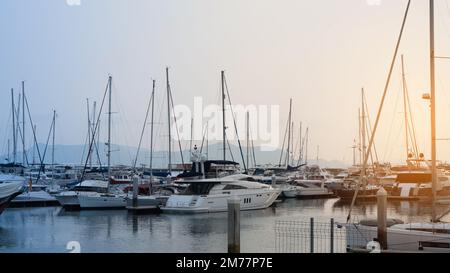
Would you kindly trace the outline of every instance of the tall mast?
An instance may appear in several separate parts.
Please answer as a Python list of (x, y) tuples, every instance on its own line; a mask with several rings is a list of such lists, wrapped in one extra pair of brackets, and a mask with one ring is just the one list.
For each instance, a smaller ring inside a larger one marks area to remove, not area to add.
[(436, 220), (436, 193), (437, 181), (436, 158), (436, 119), (435, 121), (436, 115), (435, 102), (436, 100), (435, 91), (435, 48), (434, 25), (434, 0), (430, 0), (429, 4), (430, 14), (430, 81), (431, 95), (430, 99), (431, 105), (431, 150), (432, 172), (432, 221), (435, 222)]
[(294, 148), (294, 126), (295, 126), (294, 122), (292, 122), (291, 133), (291, 155), (290, 157), (291, 163), (289, 164), (294, 165), (294, 151), (295, 153)]
[(301, 165), (302, 161), (303, 144), (302, 137), (302, 122), (300, 122), (299, 133), (299, 142), (300, 140), (299, 155), (297, 165)]
[(408, 122), (407, 103), (406, 84), (406, 80), (404, 62), (404, 57), (405, 56), (401, 55), (402, 69), (402, 86), (403, 90), (404, 108), (405, 128), (406, 152), (406, 156), (407, 162), (409, 159), (409, 154), (408, 127)]
[(309, 127), (307, 127), (306, 132), (305, 147), (305, 162), (306, 166), (308, 162), (308, 144), (309, 138), (308, 140), (309, 136)]
[(151, 122), (151, 126), (150, 149), (150, 166), (149, 164), (150, 170), (150, 184), (152, 183), (153, 177), (153, 137), (154, 119), (154, 105), (155, 95), (155, 80), (153, 80), (152, 97), (152, 113)]
[(169, 161), (168, 170), (171, 175), (171, 163), (172, 165), (171, 158), (171, 124), (170, 105), (170, 94), (169, 75), (169, 69), (170, 68), (166, 67), (166, 83), (167, 95), (168, 123), (168, 144), (169, 142), (168, 149), (168, 159)]
[(91, 127), (89, 103), (89, 98), (86, 98), (86, 104), (88, 123), (88, 142), (89, 148), (88, 152), (89, 162), (90, 167), (92, 170), (92, 166), (91, 145), (90, 143), (92, 135), (91, 134)]
[(207, 122), (206, 127), (206, 158), (208, 161), (209, 157), (209, 149), (208, 145), (209, 145), (208, 141), (209, 133), (209, 122)]
[(52, 145), (52, 180), (54, 177), (54, 161), (55, 163), (54, 158), (55, 141), (56, 118), (56, 112), (54, 109), (53, 114), (53, 128)]
[(288, 137), (286, 161), (286, 166), (288, 166), (290, 161), (290, 151), (291, 133), (291, 125), (292, 103), (292, 97), (290, 100), (289, 116), (288, 119)]
[(108, 117), (108, 147), (107, 156), (108, 176), (108, 183), (109, 183), (111, 176), (111, 120), (112, 108), (111, 110), (112, 104), (112, 76), (109, 76), (109, 98)]
[(190, 138), (190, 154), (192, 154), (192, 150), (193, 138), (193, 124), (194, 120), (195, 119), (191, 118), (191, 126), (190, 135), (191, 133)]
[(22, 119), (23, 123), (22, 134), (22, 143), (23, 153), (22, 157), (23, 166), (25, 166), (26, 155), (25, 146), (25, 83), (26, 82), (22, 81)]
[[(93, 108), (92, 119), (91, 126), (93, 133), (95, 130), (98, 134), (98, 129), (95, 128), (97, 128), (96, 119), (97, 119), (96, 114), (96, 101), (94, 101), (93, 104)], [(94, 145), (92, 147), (92, 152), (90, 160), (91, 161), (90, 163), (92, 166), (92, 158), (94, 151), (94, 147), (96, 146), (95, 139), (95, 134), (92, 139)]]
[(363, 164), (363, 154), (362, 139), (361, 132), (362, 134), (361, 117), (361, 108), (358, 108), (358, 122), (359, 130), (358, 134), (359, 140), (359, 152), (360, 164), (360, 168)]
[(361, 125), (362, 129), (361, 133), (362, 145), (362, 161), (363, 163), (361, 171), (361, 181), (362, 181), (364, 186), (365, 186), (366, 166), (366, 139), (365, 120), (365, 114), (364, 95), (364, 88), (362, 88), (361, 96), (362, 100), (361, 115)]
[(226, 129), (225, 110), (225, 76), (224, 71), (221, 71), (221, 81), (222, 99), (222, 113), (223, 117), (222, 121), (223, 133), (223, 159), (225, 162), (226, 158)]
[(246, 127), (247, 131), (246, 129), (247, 137), (246, 135), (247, 142), (246, 147), (247, 145), (247, 152), (246, 156), (247, 166), (248, 168), (250, 165), (249, 161), (250, 147), (250, 142), (249, 135), (250, 137), (249, 128), (249, 112), (247, 111), (246, 115), (247, 125), (247, 129)]
[(15, 110), (14, 95), (14, 91), (15, 90), (11, 89), (11, 96), (12, 108), (12, 112), (13, 136), (13, 163), (16, 163), (17, 143), (16, 136), (16, 127)]

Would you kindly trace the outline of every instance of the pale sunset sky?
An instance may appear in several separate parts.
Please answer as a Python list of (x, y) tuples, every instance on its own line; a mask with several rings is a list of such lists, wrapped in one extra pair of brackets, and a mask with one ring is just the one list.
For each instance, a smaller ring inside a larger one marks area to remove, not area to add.
[[(0, 110), (0, 154), (6, 154), (7, 139), (11, 138), (10, 103), (10, 88), (20, 91), (20, 82), (24, 79), (31, 112), (38, 129), (38, 141), (45, 143), (54, 108), (58, 114), (57, 144), (83, 144), (86, 136), (86, 98), (100, 102), (109, 74), (113, 75), (114, 83), (114, 143), (137, 146), (153, 78), (157, 81), (157, 119), (164, 121), (165, 67), (169, 66), (174, 103), (192, 107), (195, 97), (203, 97), (204, 104), (218, 104), (220, 94), (220, 71), (224, 69), (233, 104), (252, 105), (280, 105), (279, 135), (282, 141), (288, 110), (289, 99), (293, 98), (293, 111), (296, 130), (300, 121), (310, 128), (310, 149), (314, 157), (316, 146), (320, 144), (320, 157), (329, 160), (339, 160), (351, 163), (353, 140), (358, 137), (358, 109), (361, 104), (360, 88), (365, 87), (371, 120), (373, 124), (381, 97), (407, 1), (380, 0), (380, 5), (370, 5), (368, 0), (174, 0), (82, 0), (79, 6), (68, 5), (65, 0), (1, 0), (0, 5)], [(428, 103), (420, 97), (429, 91), (429, 22), (428, 1), (413, 1), (399, 53), (405, 55), (406, 72), (419, 148), (429, 157), (430, 143)], [(403, 162), (405, 158), (404, 128), (400, 62), (398, 58), (376, 137), (377, 150), (382, 161)], [(437, 60), (437, 122), (439, 138), (450, 138), (450, 69), (450, 60)], [(448, 0), (436, 0), (436, 55), (450, 56), (450, 4)], [(450, 141), (438, 141), (438, 159), (450, 161)], [(102, 124), (101, 139), (105, 138), (106, 127)], [(161, 131), (158, 144), (165, 140)], [(102, 122), (106, 124), (106, 116), (102, 115)], [(27, 140), (31, 146), (31, 134)]]

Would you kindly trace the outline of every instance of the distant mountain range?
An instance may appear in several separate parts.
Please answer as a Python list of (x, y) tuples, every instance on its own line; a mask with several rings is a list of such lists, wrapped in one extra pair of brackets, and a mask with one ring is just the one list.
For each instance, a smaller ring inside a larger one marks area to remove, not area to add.
[[(87, 153), (88, 148), (84, 145), (55, 145), (55, 164), (70, 164), (85, 165)], [(111, 145), (112, 154), (111, 159), (113, 165), (132, 165), (136, 157), (137, 147), (133, 147), (122, 145)], [(255, 147), (255, 155), (257, 165), (275, 164), (279, 163), (281, 151), (277, 150), (268, 152), (262, 151), (259, 147)], [(153, 158), (153, 163), (154, 167), (167, 167), (168, 161), (168, 151), (154, 151)], [(222, 148), (221, 144), (213, 144), (208, 146), (208, 159), (222, 159)], [(92, 164), (97, 165), (99, 157), (102, 165), (106, 165), (106, 145), (98, 147), (98, 157), (95, 148), (92, 158)], [(148, 166), (150, 159), (150, 150), (146, 148), (141, 148), (137, 162), (137, 166), (143, 165)], [(339, 168), (343, 168), (349, 166), (345, 162), (337, 161), (331, 161), (320, 159), (318, 164), (322, 167)], [(229, 150), (227, 150), (227, 159), (236, 161), (242, 165), (242, 161), (238, 145), (230, 145), (233, 157), (231, 157)], [(50, 145), (45, 152), (45, 144), (39, 144), (39, 148), (42, 158), (46, 153), (44, 161), (47, 165), (51, 163), (52, 148)], [(28, 161), (31, 165), (32, 162), (39, 163), (39, 157), (36, 149), (30, 148), (27, 152)], [(181, 163), (181, 158), (179, 150), (175, 144), (172, 153), (172, 164)], [(182, 150), (185, 163), (190, 162), (189, 150)], [(16, 162), (22, 162), (22, 152), (18, 150)], [(6, 163), (7, 155), (1, 155), (2, 161)], [(317, 164), (317, 159), (310, 160), (309, 164)], [(243, 147), (244, 158), (246, 161), (246, 147)], [(253, 162), (253, 156), (250, 154), (250, 161)], [(206, 153), (206, 147), (202, 152)], [(253, 167), (253, 163), (250, 163), (251, 167)]]

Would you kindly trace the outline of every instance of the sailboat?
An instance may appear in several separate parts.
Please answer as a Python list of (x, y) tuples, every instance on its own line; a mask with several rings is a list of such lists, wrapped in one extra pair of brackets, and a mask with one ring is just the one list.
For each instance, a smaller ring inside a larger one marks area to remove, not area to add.
[[(431, 193), (432, 201), (432, 222), (402, 223), (395, 221), (390, 221), (387, 230), (387, 245), (383, 247), (394, 251), (419, 252), (417, 251), (430, 252), (443, 252), (450, 253), (450, 224), (439, 221), (445, 214), (437, 218), (436, 209), (438, 176), (436, 160), (436, 121), (435, 117), (436, 113), (435, 101), (435, 59), (436, 59), (434, 47), (434, 0), (430, 0), (429, 4), (430, 14), (430, 78), (431, 94), (424, 95), (424, 99), (430, 100), (431, 106), (431, 171), (432, 189)], [(377, 237), (377, 223), (372, 221), (362, 221), (357, 224), (346, 224), (347, 239), (349, 248), (365, 248), (368, 242)], [(402, 34), (411, 1), (408, 1), (408, 3), (402, 28)], [(401, 40), (401, 35), (399, 41)]]
[(108, 114), (108, 138), (107, 149), (108, 173), (107, 182), (109, 186), (109, 190), (105, 193), (101, 192), (96, 192), (83, 194), (79, 194), (78, 198), (80, 209), (124, 209), (127, 203), (126, 195), (119, 190), (115, 190), (110, 186), (111, 172), (111, 113), (112, 92), (112, 76), (109, 76), (108, 85), (108, 95), (109, 99)]

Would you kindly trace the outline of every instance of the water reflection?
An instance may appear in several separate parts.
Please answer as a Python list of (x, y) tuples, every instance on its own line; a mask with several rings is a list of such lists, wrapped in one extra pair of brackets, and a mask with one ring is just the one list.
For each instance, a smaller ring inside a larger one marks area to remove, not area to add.
[[(226, 252), (227, 246), (227, 213), (200, 214), (195, 215), (149, 214), (138, 214), (130, 213), (125, 210), (93, 211), (67, 211), (59, 207), (33, 208), (8, 209), (0, 217), (0, 252), (65, 252), (67, 241), (79, 241), (83, 252)], [(241, 249), (245, 252), (274, 252), (274, 225), (277, 220), (303, 220), (311, 217), (327, 219), (334, 218), (338, 221), (345, 221), (350, 205), (337, 199), (315, 200), (297, 200), (293, 199), (285, 201), (265, 210), (245, 211), (241, 212)], [(431, 207), (428, 203), (399, 201), (401, 202), (389, 202), (388, 211), (389, 217), (401, 219), (406, 222), (419, 221), (428, 221), (431, 216)], [(354, 219), (375, 218), (377, 207), (375, 202), (358, 203), (353, 210)], [(438, 212), (442, 213), (448, 210), (449, 206), (439, 205)]]

